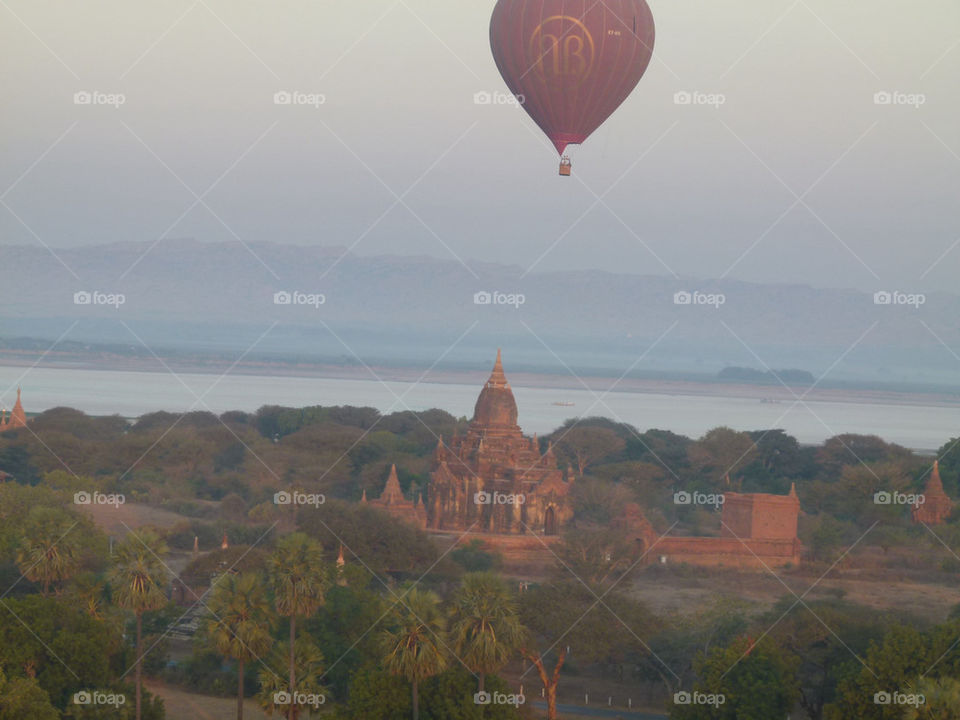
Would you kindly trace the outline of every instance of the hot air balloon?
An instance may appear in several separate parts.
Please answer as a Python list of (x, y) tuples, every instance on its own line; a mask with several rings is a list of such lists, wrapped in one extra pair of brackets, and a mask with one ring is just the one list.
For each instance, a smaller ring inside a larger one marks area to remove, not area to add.
[(553, 143), (561, 157), (560, 175), (570, 175), (571, 165), (564, 152), (567, 145), (583, 143), (622, 103), (637, 85), (651, 60), (655, 34), (652, 13), (644, 0), (498, 0), (491, 17), (490, 44), (496, 64), (507, 85), (527, 112)]

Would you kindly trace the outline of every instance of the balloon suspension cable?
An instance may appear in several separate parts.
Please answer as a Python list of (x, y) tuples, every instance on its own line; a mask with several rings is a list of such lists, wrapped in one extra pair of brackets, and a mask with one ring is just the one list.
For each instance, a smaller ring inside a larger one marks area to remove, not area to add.
[(563, 155), (560, 161), (559, 171), (559, 175), (564, 176), (571, 176), (571, 171), (572, 166), (569, 156)]

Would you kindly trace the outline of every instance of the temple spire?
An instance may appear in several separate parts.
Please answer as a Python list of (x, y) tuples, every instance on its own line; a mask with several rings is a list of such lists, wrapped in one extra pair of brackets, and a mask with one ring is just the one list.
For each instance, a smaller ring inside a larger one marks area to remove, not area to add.
[(17, 392), (17, 397), (9, 418), (7, 422), (7, 427), (13, 428), (24, 427), (26, 426), (26, 416), (21, 399), (21, 389), (18, 385)]
[(392, 464), (388, 478), (383, 492), (380, 498), (380, 500), (388, 504), (403, 500), (403, 496), (401, 491), (397, 474), (396, 465)]
[(798, 498), (795, 485), (795, 482), (791, 482), (791, 486), (788, 497)]
[(339, 548), (339, 552), (336, 561), (337, 584), (341, 586), (346, 586), (346, 580), (343, 576), (344, 572), (345, 562), (342, 542)]
[(931, 474), (926, 487), (927, 494), (944, 494), (944, 491), (939, 470), (939, 464), (938, 460), (935, 460)]
[(495, 364), (487, 384), (489, 387), (504, 388), (509, 387), (509, 384), (507, 380), (503, 369), (501, 348), (498, 348)]

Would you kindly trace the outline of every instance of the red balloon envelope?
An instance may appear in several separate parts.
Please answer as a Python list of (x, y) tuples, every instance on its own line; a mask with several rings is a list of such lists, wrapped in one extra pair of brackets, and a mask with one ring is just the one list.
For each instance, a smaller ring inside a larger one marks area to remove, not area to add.
[(561, 155), (568, 144), (580, 144), (618, 108), (639, 82), (651, 60), (655, 34), (652, 13), (644, 0), (498, 0), (491, 17), (490, 42), (495, 61), (511, 92), (521, 100), (524, 108), (551, 140)]

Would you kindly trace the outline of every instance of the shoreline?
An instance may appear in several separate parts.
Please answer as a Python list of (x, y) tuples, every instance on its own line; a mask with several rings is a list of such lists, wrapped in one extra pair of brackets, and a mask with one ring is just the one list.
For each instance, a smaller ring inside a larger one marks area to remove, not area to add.
[[(612, 374), (579, 376), (519, 371), (510, 371), (511, 384), (516, 388), (554, 389), (558, 391), (557, 402), (564, 402), (563, 391), (591, 391), (601, 394), (611, 391), (649, 395), (707, 397), (756, 400), (762, 402), (787, 405), (799, 402), (826, 402), (933, 407), (960, 407), (960, 391), (953, 393), (930, 391), (857, 388), (805, 387), (688, 379), (618, 378)], [(196, 358), (183, 361), (168, 357), (158, 361), (152, 358), (123, 358), (115, 356), (98, 360), (90, 358), (51, 358), (52, 353), (37, 359), (33, 353), (0, 353), (0, 367), (98, 372), (160, 374), (220, 375), (393, 382), (481, 387), (490, 370), (447, 369), (442, 370), (376, 365), (365, 367), (318, 363), (282, 363), (250, 362), (233, 365), (224, 361), (198, 362)]]

